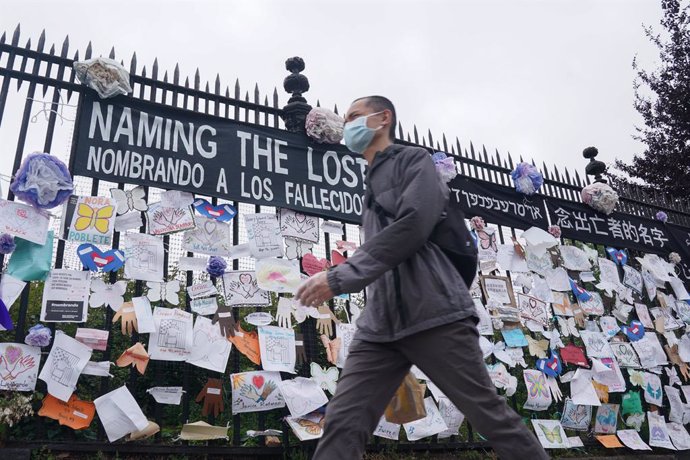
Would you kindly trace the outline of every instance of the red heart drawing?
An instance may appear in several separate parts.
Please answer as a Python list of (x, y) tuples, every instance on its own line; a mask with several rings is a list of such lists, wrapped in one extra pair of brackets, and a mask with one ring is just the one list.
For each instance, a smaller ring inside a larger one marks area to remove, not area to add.
[(295, 218), (297, 222), (302, 223), (306, 220), (306, 215), (305, 215), (301, 213), (295, 213)]
[(252, 282), (252, 275), (248, 273), (244, 273), (239, 276), (239, 281), (240, 279), (241, 284), (248, 284)]
[(21, 348), (12, 346), (7, 346), (6, 349), (5, 355), (8, 362), (12, 365), (20, 359), (23, 353)]
[(258, 389), (260, 389), (264, 384), (264, 377), (260, 375), (257, 375), (252, 378), (252, 382), (254, 386)]
[(114, 256), (107, 256), (103, 257), (98, 254), (92, 252), (91, 257), (92, 259), (97, 266), (102, 267), (114, 260)]
[(303, 255), (302, 264), (302, 270), (310, 276), (312, 276), (327, 269), (331, 265), (329, 261), (325, 259), (319, 259), (311, 253)]
[(335, 266), (340, 264), (346, 261), (348, 259), (345, 257), (337, 251), (332, 249), (331, 253), (331, 257), (332, 265)]

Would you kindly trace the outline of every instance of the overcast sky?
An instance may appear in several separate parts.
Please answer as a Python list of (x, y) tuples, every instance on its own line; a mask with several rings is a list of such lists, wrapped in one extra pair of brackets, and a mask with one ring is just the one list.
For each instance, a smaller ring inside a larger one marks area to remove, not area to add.
[[(563, 165), (584, 172), (583, 147), (597, 145), (602, 161), (628, 160), (643, 147), (630, 137), (641, 120), (633, 106), (633, 58), (637, 54), (642, 64), (650, 68), (657, 61), (656, 51), (643, 34), (642, 24), (657, 26), (662, 12), (658, 0), (514, 0), (322, 1), (255, 0), (191, 1), (122, 1), (113, 2), (0, 0), (0, 30), (11, 32), (21, 22), (23, 45), (29, 36), (36, 41), (44, 28), (49, 42), (59, 44), (69, 34), (72, 52), (92, 41), (95, 55), (107, 55), (113, 45), (118, 58), (127, 61), (135, 50), (140, 64), (149, 66), (157, 56), (161, 70), (172, 70), (178, 61), (184, 77), (199, 67), (203, 81), (212, 81), (218, 72), (224, 85), (232, 86), (238, 77), (244, 91), (258, 86), (264, 96), (278, 86), (281, 106), (288, 99), (282, 88), (285, 58), (296, 55), (303, 57), (312, 89), (304, 95), (314, 104), (318, 98), (326, 107), (346, 108), (354, 97), (381, 93), (394, 101), (404, 129), (416, 124), (422, 134), (430, 128), (435, 137), (443, 133), (465, 145), (472, 143), (545, 163)], [(1, 135), (20, 120), (23, 104), (15, 104), (12, 112), (5, 113)], [(6, 133), (1, 145), (3, 158), (15, 152)], [(8, 174), (5, 161), (0, 170)]]

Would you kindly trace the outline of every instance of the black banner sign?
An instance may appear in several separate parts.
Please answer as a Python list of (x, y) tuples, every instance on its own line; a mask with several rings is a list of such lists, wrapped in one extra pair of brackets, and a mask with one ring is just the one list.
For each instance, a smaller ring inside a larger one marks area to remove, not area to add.
[(547, 204), (552, 224), (560, 226), (563, 237), (618, 248), (625, 248), (666, 255), (673, 250), (674, 245), (670, 241), (665, 226), (660, 222), (621, 213), (615, 212), (608, 216), (595, 211), (587, 205), (547, 197)]
[(126, 97), (101, 100), (86, 91), (77, 126), (77, 137), (72, 153), (71, 170), (74, 174), (111, 181), (138, 184), (167, 189), (185, 190), (196, 194), (271, 206), (283, 207), (356, 224), (361, 220), (364, 170), (366, 163), (363, 157), (351, 153), (344, 146), (316, 144), (306, 136), (258, 125), (234, 121)]
[(527, 197), (518, 193), (512, 188), (498, 185), (462, 176), (458, 176), (449, 183), (451, 191), (451, 200), (459, 206), (468, 218), (475, 216), (481, 216), (489, 222), (524, 229), (534, 226), (545, 228), (549, 227), (543, 198), (539, 196)]
[(690, 229), (677, 226), (671, 224), (667, 224), (668, 233), (673, 243), (673, 250), (679, 254), (681, 258), (681, 262), (675, 266), (677, 275), (686, 282), (690, 282)]

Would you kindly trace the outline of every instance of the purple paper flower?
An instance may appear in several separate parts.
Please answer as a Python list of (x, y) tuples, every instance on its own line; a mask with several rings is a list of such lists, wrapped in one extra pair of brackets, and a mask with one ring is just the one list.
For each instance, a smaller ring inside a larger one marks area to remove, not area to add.
[(515, 185), (516, 191), (527, 195), (533, 195), (543, 184), (543, 176), (534, 165), (526, 162), (522, 162), (517, 165), (515, 169), (511, 173), (511, 177)]
[(583, 187), (581, 194), (582, 201), (590, 206), (594, 209), (607, 215), (610, 215), (613, 211), (618, 201), (619, 197), (617, 193), (607, 184), (596, 182)]
[(214, 277), (220, 277), (224, 274), (227, 267), (226, 261), (222, 257), (214, 256), (210, 256), (206, 268), (207, 273)]
[(17, 198), (37, 208), (44, 209), (51, 209), (65, 202), (72, 193), (74, 188), (71, 175), (66, 165), (54, 156), (46, 153), (34, 153), (27, 156), (16, 173), (10, 188)]
[(37, 324), (29, 329), (29, 332), (25, 338), (25, 342), (27, 345), (39, 347), (44, 347), (49, 345), (51, 340), (52, 336), (51, 330), (47, 327), (40, 324)]
[(673, 264), (676, 265), (680, 263), (681, 262), (681, 258), (679, 254), (676, 252), (671, 252), (668, 257), (669, 261)]
[(552, 235), (555, 238), (560, 238), (562, 233), (561, 228), (557, 225), (550, 225), (548, 229), (548, 233)]
[(344, 122), (343, 118), (336, 114), (332, 111), (321, 107), (317, 107), (312, 109), (306, 117), (305, 128), (306, 134), (317, 142), (322, 143), (337, 144), (343, 139), (343, 132)]
[(668, 218), (668, 216), (665, 212), (661, 211), (658, 211), (655, 216), (656, 220), (660, 221), (664, 223), (667, 222)]
[(13, 236), (5, 233), (5, 234), (0, 235), (0, 254), (8, 254), (12, 253), (15, 249), (16, 245)]
[(448, 156), (443, 152), (437, 152), (432, 155), (432, 159), (435, 164), (436, 170), (440, 179), (444, 182), (447, 183), (457, 176), (457, 171), (455, 163), (453, 158)]

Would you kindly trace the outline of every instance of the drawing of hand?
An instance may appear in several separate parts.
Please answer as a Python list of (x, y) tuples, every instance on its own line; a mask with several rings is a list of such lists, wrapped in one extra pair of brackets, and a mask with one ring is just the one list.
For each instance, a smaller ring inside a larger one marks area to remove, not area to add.
[(232, 311), (232, 307), (226, 306), (219, 306), (217, 311), (212, 320), (212, 324), (220, 323), (219, 325), (221, 334), (225, 337), (234, 337), (236, 324), (233, 315)]
[(245, 384), (240, 387), (240, 391), (241, 395), (256, 402), (261, 402), (261, 397), (253, 385)]
[(276, 317), (279, 327), (292, 328), (291, 318), (292, 308), (292, 300), (284, 297), (280, 297), (278, 303)]
[(134, 311), (134, 307), (132, 302), (125, 302), (120, 308), (117, 312), (113, 318), (113, 322), (118, 322), (116, 321), (121, 320), (121, 331), (123, 335), (127, 335), (131, 336), (134, 332), (138, 331), (137, 320), (136, 315)]
[(198, 404), (203, 400), (204, 401), (202, 411), (202, 415), (207, 416), (212, 413), (214, 417), (218, 417), (224, 409), (222, 390), (222, 383), (220, 379), (213, 378), (209, 378), (207, 382), (195, 399)]
[(296, 360), (297, 366), (307, 362), (307, 358), (304, 345), (304, 339), (302, 333), (296, 333), (295, 337), (296, 355)]
[(337, 320), (330, 308), (327, 304), (323, 304), (318, 307), (318, 310), (320, 317), (317, 319), (316, 324), (319, 334), (324, 334), (330, 337), (332, 334), (332, 322)]

